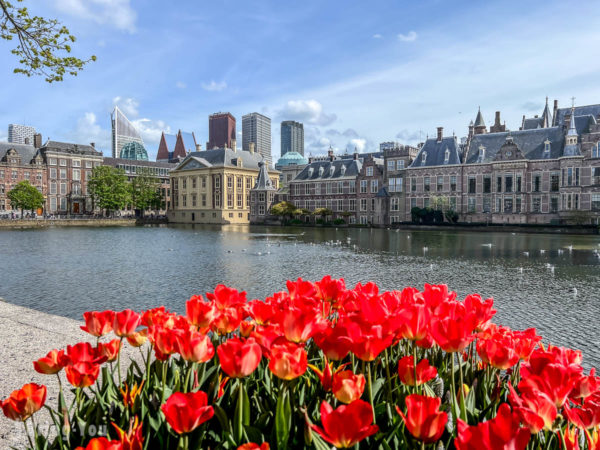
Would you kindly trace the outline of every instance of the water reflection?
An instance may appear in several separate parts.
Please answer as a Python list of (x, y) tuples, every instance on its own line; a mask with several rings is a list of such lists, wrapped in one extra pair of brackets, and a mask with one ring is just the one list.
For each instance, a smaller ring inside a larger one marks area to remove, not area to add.
[(421, 287), (425, 283), (446, 283), (462, 297), (473, 291), (494, 299), (499, 310), (497, 321), (516, 328), (537, 327), (542, 335), (557, 345), (569, 345), (584, 349), (587, 362), (600, 366), (600, 342), (594, 318), (600, 311), (600, 239), (596, 236), (539, 235), (516, 233), (477, 233), (446, 231), (411, 232), (389, 230), (317, 228), (311, 229), (197, 225), (191, 226), (86, 229), (62, 228), (0, 232), (0, 259), (3, 263), (0, 278), (0, 295), (12, 302), (54, 313), (77, 318), (87, 309), (132, 307), (140, 310), (162, 304), (183, 313), (185, 300), (194, 294), (203, 293), (222, 282), (248, 291), (249, 298), (262, 298), (285, 287), (285, 280), (297, 278), (319, 279), (326, 274), (345, 278), (349, 285), (374, 280), (385, 290), (411, 285)]

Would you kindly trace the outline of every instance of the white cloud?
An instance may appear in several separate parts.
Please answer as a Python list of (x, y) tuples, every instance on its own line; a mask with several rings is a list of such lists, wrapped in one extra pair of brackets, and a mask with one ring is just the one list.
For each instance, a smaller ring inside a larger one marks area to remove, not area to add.
[(356, 139), (351, 139), (348, 143), (346, 147), (348, 151), (353, 151), (355, 150), (359, 153), (365, 152), (367, 144), (367, 140), (363, 138), (354, 138)]
[(154, 144), (158, 145), (162, 132), (171, 134), (171, 129), (164, 121), (160, 120), (154, 120), (146, 118), (142, 118), (131, 121), (134, 126), (139, 132), (145, 144)]
[(126, 98), (118, 96), (113, 99), (113, 106), (118, 106), (124, 113), (129, 119), (137, 117), (139, 112), (138, 113), (139, 102), (132, 98)]
[(285, 106), (279, 111), (279, 116), (284, 120), (295, 120), (321, 126), (326, 126), (334, 122), (338, 117), (334, 114), (328, 114), (324, 113), (322, 104), (316, 100), (292, 100), (287, 102)]
[(98, 150), (103, 151), (105, 155), (109, 155), (111, 150), (110, 138), (111, 134), (110, 130), (104, 129), (98, 124), (96, 115), (92, 112), (86, 112), (83, 117), (78, 119), (76, 128), (69, 133), (69, 138), (79, 144), (89, 144), (94, 142)]
[(227, 83), (224, 81), (220, 82), (216, 82), (212, 79), (210, 83), (202, 83), (201, 85), (204, 90), (209, 91), (221, 91), (227, 88)]
[(56, 0), (52, 3), (60, 11), (83, 20), (91, 20), (101, 25), (105, 24), (131, 33), (135, 32), (135, 25), (137, 18), (137, 13), (132, 7), (129, 0)]
[(8, 140), (8, 136), (4, 132), (0, 132), (0, 142), (6, 142)]
[(186, 83), (185, 83), (181, 81), (177, 81), (175, 84), (176, 87), (180, 89), (185, 89), (187, 87)]
[(406, 129), (402, 130), (396, 134), (396, 139), (401, 139), (402, 143), (413, 143), (418, 141), (421, 140), (421, 133), (416, 131), (410, 131)]
[(398, 40), (402, 41), (403, 42), (412, 42), (416, 40), (417, 38), (417, 34), (416, 32), (411, 30), (406, 34), (398, 34), (397, 36)]
[(377, 39), (381, 39), (384, 37), (381, 34), (377, 33), (378, 34), (374, 34), (372, 37), (372, 38)]

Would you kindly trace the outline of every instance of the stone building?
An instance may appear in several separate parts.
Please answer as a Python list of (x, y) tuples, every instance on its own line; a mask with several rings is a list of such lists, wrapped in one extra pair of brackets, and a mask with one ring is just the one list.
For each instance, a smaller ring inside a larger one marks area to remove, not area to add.
[(84, 145), (52, 141), (48, 140), (40, 149), (47, 167), (47, 190), (46, 213), (53, 214), (80, 215), (93, 213), (94, 209), (91, 196), (88, 191), (87, 184), (91, 177), (93, 168), (103, 163), (102, 153), (96, 150), (94, 144)]
[(255, 184), (250, 192), (250, 223), (257, 224), (264, 223), (273, 218), (270, 213), (271, 208), (274, 203), (277, 190), (273, 184), (267, 170), (268, 165), (265, 161), (261, 161), (258, 163), (259, 171)]
[(379, 207), (385, 210), (384, 214), (385, 220), (384, 225), (390, 225), (404, 221), (404, 213), (406, 209), (406, 195), (407, 183), (406, 170), (415, 158), (419, 150), (416, 147), (397, 145), (384, 151), (384, 176), (383, 176), (387, 197), (383, 197), (384, 193), (381, 193), (380, 198), (386, 198), (385, 203)]
[(15, 185), (22, 181), (27, 180), (32, 185), (36, 187), (45, 197), (47, 194), (47, 187), (46, 168), (43, 157), (39, 150), (32, 145), (0, 142), (0, 213), (15, 210), (10, 204), (7, 194)]
[[(262, 156), (252, 151), (239, 150), (235, 148), (222, 148), (190, 153), (170, 174), (172, 200), (168, 215), (169, 221), (175, 223), (249, 224), (250, 211), (250, 191), (255, 184), (259, 171), (259, 163), (263, 160)], [(278, 188), (279, 172), (271, 169), (268, 173), (274, 187)]]
[(357, 186), (356, 191), (357, 217), (350, 216), (350, 223), (356, 222), (362, 225), (366, 225), (381, 226), (385, 224), (385, 215), (387, 211), (387, 205), (389, 196), (387, 190), (384, 186), (384, 168), (383, 159), (379, 158), (374, 158), (371, 154), (363, 158), (363, 163), (356, 178), (356, 182)]

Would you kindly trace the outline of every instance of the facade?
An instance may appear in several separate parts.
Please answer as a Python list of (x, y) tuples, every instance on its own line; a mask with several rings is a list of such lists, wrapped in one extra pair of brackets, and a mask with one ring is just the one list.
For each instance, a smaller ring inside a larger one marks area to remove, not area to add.
[(34, 145), (34, 137), (36, 132), (34, 127), (16, 124), (8, 124), (8, 142), (11, 143), (19, 144)]
[(383, 185), (384, 165), (382, 159), (368, 155), (363, 159), (363, 163), (356, 180), (356, 194), (357, 214), (349, 217), (351, 223), (358, 223), (362, 225), (383, 226), (386, 220), (387, 207), (389, 196), (387, 190)]
[(134, 161), (126, 159), (114, 158), (103, 158), (103, 165), (114, 167), (123, 171), (130, 181), (140, 174), (147, 173), (159, 179), (160, 183), (160, 189), (165, 206), (164, 210), (158, 211), (161, 213), (168, 209), (171, 199), (171, 193), (169, 176), (169, 172), (175, 168), (177, 164), (165, 162), (139, 161)]
[[(249, 152), (227, 148), (216, 149), (190, 153), (170, 174), (172, 200), (171, 207), (168, 213), (169, 221), (176, 223), (249, 224), (250, 211), (250, 191), (255, 184), (259, 173), (259, 163), (263, 160), (262, 156), (252, 151), (253, 146)], [(277, 190), (279, 172), (267, 169), (272, 184)]]
[(242, 117), (242, 149), (245, 151), (250, 151), (250, 144), (255, 143), (255, 151), (263, 157), (270, 167), (272, 163), (271, 146), (271, 119), (261, 114), (256, 112), (247, 114)]
[(277, 190), (273, 184), (267, 170), (267, 164), (262, 161), (258, 163), (259, 171), (257, 179), (255, 184), (250, 192), (250, 215), (249, 217), (250, 223), (256, 224), (265, 223), (272, 218), (270, 211), (274, 203)]
[(407, 187), (406, 183), (407, 179), (406, 174), (407, 169), (415, 158), (419, 150), (415, 147), (399, 145), (384, 151), (384, 186), (386, 190), (387, 198), (387, 206), (381, 204), (380, 208), (385, 210), (384, 215), (385, 218), (384, 225), (392, 225), (405, 220), (406, 203), (407, 195), (406, 191)]
[(398, 142), (393, 141), (389, 141), (387, 142), (383, 142), (379, 144), (380, 152), (384, 152), (387, 150), (392, 150), (396, 148), (402, 147), (402, 145)]
[(93, 168), (103, 163), (102, 153), (98, 152), (93, 145), (82, 145), (52, 141), (47, 141), (40, 150), (47, 168), (47, 197), (45, 211), (50, 214), (80, 215), (94, 213), (94, 206), (87, 188), (87, 183), (91, 177)]
[(295, 152), (304, 157), (304, 129), (302, 123), (294, 121), (283, 121), (281, 124), (281, 146), (280, 153), (282, 157), (289, 152)]
[(199, 151), (199, 146), (196, 142), (194, 133), (182, 132), (180, 129), (176, 135), (162, 133), (156, 158), (157, 162), (165, 162), (176, 163), (180, 162), (185, 158), (187, 154), (195, 151)]
[(209, 150), (221, 148), (235, 148), (236, 136), (236, 121), (233, 115), (228, 112), (224, 113), (219, 112), (209, 116), (209, 140), (206, 149)]
[[(112, 137), (111, 143), (112, 145), (112, 157), (115, 158), (121, 157), (121, 151), (126, 144), (133, 143), (137, 143), (143, 147), (143, 141), (138, 131), (118, 107), (116, 107), (111, 115)], [(146, 161), (147, 159), (147, 153), (146, 155)]]
[(308, 160), (298, 153), (296, 152), (287, 152), (279, 159), (275, 165), (275, 169), (281, 172), (280, 181), (280, 186), (287, 186), (295, 178), (297, 174), (301, 172), (308, 163)]
[(31, 145), (0, 142), (0, 213), (4, 213), (13, 209), (7, 196), (8, 192), (18, 183), (25, 180), (29, 181), (31, 185), (35, 186), (45, 197), (47, 194), (47, 189), (46, 168), (43, 157), (40, 151)]

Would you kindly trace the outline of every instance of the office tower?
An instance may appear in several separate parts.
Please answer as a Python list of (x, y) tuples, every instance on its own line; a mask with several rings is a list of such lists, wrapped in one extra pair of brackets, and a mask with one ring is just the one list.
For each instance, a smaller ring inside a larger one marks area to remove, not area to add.
[(236, 139), (236, 121), (233, 115), (228, 112), (223, 113), (219, 112), (209, 116), (209, 140), (207, 144), (207, 150), (218, 148), (231, 148)]
[(295, 121), (283, 121), (281, 124), (281, 156), (288, 152), (296, 152), (303, 156), (304, 156), (304, 135), (303, 124)]
[(272, 162), (271, 149), (271, 119), (261, 114), (255, 112), (253, 113), (247, 114), (242, 117), (242, 149), (245, 151), (250, 151), (250, 143), (254, 143), (256, 152), (262, 155), (268, 166), (270, 167)]
[[(143, 149), (143, 141), (138, 131), (117, 106), (111, 115), (112, 131), (112, 158), (120, 158), (122, 149), (126, 144), (135, 143), (139, 144)], [(145, 153), (145, 149), (140, 153), (138, 146), (130, 146), (127, 148), (134, 151), (127, 151), (127, 155)]]
[(21, 125), (17, 124), (8, 124), (8, 142), (13, 143), (26, 144), (33, 145), (34, 143), (35, 128), (28, 126)]

